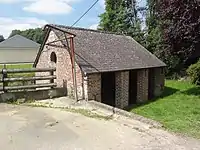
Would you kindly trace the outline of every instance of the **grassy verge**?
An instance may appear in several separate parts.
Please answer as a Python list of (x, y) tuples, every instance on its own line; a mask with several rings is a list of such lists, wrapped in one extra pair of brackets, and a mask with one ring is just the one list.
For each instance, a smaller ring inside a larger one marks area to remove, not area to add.
[(166, 87), (162, 97), (148, 104), (142, 106), (138, 106), (132, 109), (131, 111), (149, 118), (159, 121), (168, 129), (175, 132), (182, 133), (186, 134), (187, 135), (195, 137), (200, 138), (200, 88), (199, 86), (193, 85), (187, 82), (181, 81), (167, 80), (166, 83)]
[(17, 105), (23, 105), (31, 107), (35, 107), (52, 108), (59, 109), (65, 111), (73, 113), (80, 114), (87, 117), (92, 118), (103, 120), (111, 120), (112, 118), (112, 116), (107, 116), (101, 115), (91, 111), (91, 110), (81, 108), (77, 108), (63, 107), (59, 107), (53, 106), (53, 103), (48, 103), (50, 102), (45, 103), (41, 103), (37, 101), (33, 100), (17, 99), (19, 100), (11, 100), (7, 102), (8, 104)]
[[(79, 108), (75, 108), (61, 107), (56, 107), (51, 104), (52, 103), (40, 104), (36, 102), (37, 103), (33, 103), (30, 101), (31, 102), (26, 102), (25, 104), (26, 106), (37, 107), (51, 108), (60, 109), (64, 111), (67, 111), (68, 112), (80, 114), (87, 117), (92, 118), (103, 120), (111, 120), (112, 118), (112, 116), (106, 116), (100, 115), (96, 113), (86, 109)], [(16, 103), (19, 104), (24, 104), (22, 103)], [(15, 102), (14, 104), (16, 104)]]

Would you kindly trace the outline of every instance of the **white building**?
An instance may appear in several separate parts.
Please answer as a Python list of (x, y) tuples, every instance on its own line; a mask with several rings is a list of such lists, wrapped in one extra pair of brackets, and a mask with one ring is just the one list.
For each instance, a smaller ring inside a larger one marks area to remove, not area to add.
[(20, 35), (16, 35), (12, 37), (11, 37), (0, 43), (0, 64), (17, 63), (33, 63), (35, 59), (40, 46), (41, 45), (37, 43), (24, 37)]

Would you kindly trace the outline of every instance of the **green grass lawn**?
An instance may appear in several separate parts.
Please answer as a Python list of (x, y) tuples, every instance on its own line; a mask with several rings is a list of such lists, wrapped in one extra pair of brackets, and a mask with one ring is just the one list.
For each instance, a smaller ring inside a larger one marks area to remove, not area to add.
[[(23, 69), (32, 68), (33, 64), (10, 64), (5, 66), (7, 67), (5, 68), (10, 69)], [(8, 74), (9, 77), (14, 77), (21, 76), (24, 77), (22, 76), (27, 77), (31, 77), (35, 75), (35, 73), (16, 73), (14, 74)], [(5, 67), (2, 65), (0, 65), (0, 70), (3, 68)]]
[(152, 102), (145, 105), (136, 107), (131, 110), (131, 111), (141, 115), (147, 117), (151, 118), (160, 122), (164, 125), (165, 128), (175, 132), (182, 133), (191, 136), (195, 137), (200, 138), (200, 87), (195, 85), (190, 84), (190, 83), (185, 81), (181, 81), (167, 80), (166, 83), (166, 87), (164, 92), (161, 98), (159, 98)]
[[(10, 69), (14, 69), (25, 68), (32, 68), (33, 64), (8, 64), (10, 65), (6, 65), (6, 68)], [(0, 69), (4, 68), (4, 65), (0, 65)]]

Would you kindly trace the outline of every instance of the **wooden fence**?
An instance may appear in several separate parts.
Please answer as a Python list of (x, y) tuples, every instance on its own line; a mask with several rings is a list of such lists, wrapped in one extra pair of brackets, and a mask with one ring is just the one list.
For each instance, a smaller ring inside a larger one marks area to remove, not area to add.
[[(34, 90), (38, 88), (53, 88), (57, 86), (55, 82), (54, 84), (54, 79), (56, 79), (56, 75), (54, 75), (54, 72), (57, 70), (54, 68), (36, 68), (18, 69), (8, 69), (4, 68), (0, 70), (0, 92), (4, 92), (20, 90)], [(49, 80), (49, 82), (47, 83), (36, 84), (36, 80), (37, 81), (41, 80)], [(45, 73), (45, 75), (43, 76), (34, 76), (36, 75), (34, 74), (38, 72)], [(22, 85), (17, 85), (11, 84), (15, 82), (21, 82), (24, 84)], [(33, 73), (32, 76), (24, 76), (24, 74), (28, 74), (26, 73)], [(28, 85), (23, 83), (28, 83)], [(49, 75), (48, 73), (49, 71)]]

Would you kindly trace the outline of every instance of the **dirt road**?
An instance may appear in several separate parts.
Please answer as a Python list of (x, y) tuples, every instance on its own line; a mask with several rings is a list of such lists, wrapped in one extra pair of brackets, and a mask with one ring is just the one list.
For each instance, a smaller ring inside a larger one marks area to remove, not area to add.
[(79, 114), (62, 111), (58, 109), (41, 108), (18, 106), (4, 104), (0, 104), (0, 149), (5, 150), (191, 150), (200, 150), (200, 141), (195, 139), (179, 137), (160, 129), (149, 129), (148, 126), (137, 121), (128, 121), (125, 119), (101, 120), (93, 118), (89, 118)]

